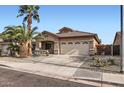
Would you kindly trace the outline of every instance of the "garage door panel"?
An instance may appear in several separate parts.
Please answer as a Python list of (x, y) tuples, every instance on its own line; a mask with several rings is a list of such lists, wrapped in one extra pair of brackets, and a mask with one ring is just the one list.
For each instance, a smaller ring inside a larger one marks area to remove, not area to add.
[(89, 53), (89, 44), (69, 44), (71, 45), (67, 44), (66, 45), (62, 45), (61, 48), (62, 54), (67, 54), (71, 55), (75, 54), (80, 55), (88, 55)]

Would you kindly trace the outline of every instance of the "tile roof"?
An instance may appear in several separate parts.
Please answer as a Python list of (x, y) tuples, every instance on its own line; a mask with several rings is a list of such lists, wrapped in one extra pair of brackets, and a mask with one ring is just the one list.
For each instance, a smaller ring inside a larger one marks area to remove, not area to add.
[[(100, 41), (96, 33), (92, 33), (86, 32), (75, 30), (72, 29), (67, 27), (64, 27), (59, 30), (61, 32), (57, 33), (52, 33), (47, 31), (43, 31), (43, 33), (48, 33), (55, 36), (59, 38), (73, 37), (87, 36), (91, 36), (95, 37), (95, 38), (100, 44)], [(64, 30), (68, 30), (66, 32), (62, 31)]]
[(84, 32), (78, 31), (72, 31), (74, 32), (61, 33), (59, 33), (55, 34), (59, 37), (71, 37), (84, 36), (88, 36), (95, 35), (95, 33)]

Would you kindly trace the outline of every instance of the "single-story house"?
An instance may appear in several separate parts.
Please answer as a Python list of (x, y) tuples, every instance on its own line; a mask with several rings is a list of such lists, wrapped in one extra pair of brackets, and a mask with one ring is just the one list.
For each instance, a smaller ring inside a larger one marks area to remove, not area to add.
[[(76, 55), (93, 55), (97, 53), (97, 50), (96, 45), (100, 44), (100, 39), (99, 39), (97, 34), (93, 33), (86, 32), (74, 30), (70, 28), (66, 27), (64, 27), (60, 29), (58, 33), (53, 33), (48, 31), (44, 31), (41, 33), (45, 36), (44, 37), (43, 39), (42, 35), (40, 39), (36, 39), (34, 44), (34, 42), (33, 41), (33, 46), (35, 46), (35, 49), (47, 50), (50, 52), (48, 53), (55, 54), (59, 54)], [(0, 49), (2, 50), (2, 54), (6, 54), (10, 51), (7, 50), (8, 46), (8, 44), (11, 42), (4, 42), (1, 38), (0, 40)]]
[(47, 50), (50, 52), (48, 53), (55, 54), (59, 54), (76, 55), (93, 55), (97, 52), (96, 45), (100, 44), (100, 39), (99, 39), (97, 34), (93, 33), (86, 32), (74, 30), (70, 28), (66, 27), (64, 27), (60, 29), (58, 33), (51, 33), (53, 32), (44, 31), (42, 32), (45, 38), (43, 39), (37, 39), (36, 42), (36, 48), (43, 49), (43, 50)]

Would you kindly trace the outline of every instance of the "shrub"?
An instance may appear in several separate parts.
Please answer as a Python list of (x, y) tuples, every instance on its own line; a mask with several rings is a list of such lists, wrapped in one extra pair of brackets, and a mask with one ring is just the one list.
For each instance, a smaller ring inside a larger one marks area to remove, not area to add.
[(94, 60), (96, 61), (93, 62), (95, 62), (94, 66), (99, 67), (103, 67), (109, 65), (106, 63), (108, 63), (106, 59), (103, 60), (102, 58), (102, 60), (98, 58)]
[(115, 63), (114, 59), (109, 58), (107, 61), (110, 65), (115, 65)]
[(103, 61), (104, 60), (100, 60), (98, 57), (96, 60), (95, 58), (95, 63), (97, 64), (94, 64), (98, 67), (103, 67), (104, 66)]

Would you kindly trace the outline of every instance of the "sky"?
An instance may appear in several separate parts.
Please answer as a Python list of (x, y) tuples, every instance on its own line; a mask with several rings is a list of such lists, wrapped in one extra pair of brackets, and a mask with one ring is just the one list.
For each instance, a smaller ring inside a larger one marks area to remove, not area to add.
[[(59, 29), (60, 29), (63, 27), (67, 27), (71, 28), (75, 30), (84, 31), (86, 32), (97, 33), (98, 37), (102, 40), (102, 44), (112, 44), (114, 39), (115, 33), (118, 31), (120, 31), (120, 6), (112, 5), (109, 6), (105, 5), (91, 5), (93, 6), (84, 5), (78, 6), (80, 5), (73, 5), (75, 6), (70, 5), (66, 6), (67, 5), (44, 5), (40, 6), (39, 14), (40, 16), (40, 23), (38, 23), (35, 21), (33, 21), (33, 25), (31, 26), (37, 26), (38, 28), (37, 32), (38, 31), (41, 32), (45, 30), (48, 31), (55, 33), (57, 33)], [(15, 17), (19, 14), (18, 13), (19, 6), (11, 5), (6, 5), (8, 6), (2, 5), (0, 5), (0, 33), (4, 31), (4, 27), (14, 25), (21, 25), (23, 20), (23, 17), (17, 18)]]

